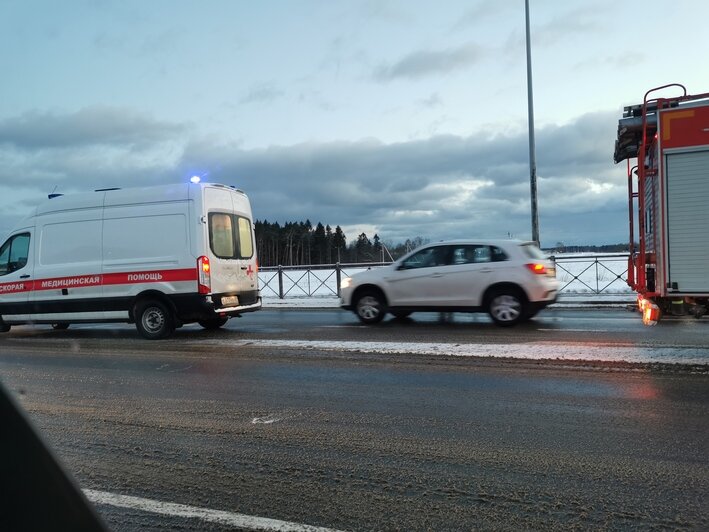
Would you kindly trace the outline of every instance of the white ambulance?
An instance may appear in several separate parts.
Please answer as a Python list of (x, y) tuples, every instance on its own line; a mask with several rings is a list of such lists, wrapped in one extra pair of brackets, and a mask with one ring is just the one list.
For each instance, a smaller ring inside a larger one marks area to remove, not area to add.
[(228, 318), (261, 308), (251, 207), (247, 196), (240, 190), (220, 184), (189, 183), (128, 189), (107, 189), (73, 195), (52, 195), (4, 239), (0, 249), (0, 332), (7, 332), (11, 325), (28, 323), (51, 324), (57, 329), (63, 329), (74, 323), (99, 322), (133, 322), (142, 336), (149, 339), (165, 338), (183, 324), (195, 322), (210, 330), (224, 325)]

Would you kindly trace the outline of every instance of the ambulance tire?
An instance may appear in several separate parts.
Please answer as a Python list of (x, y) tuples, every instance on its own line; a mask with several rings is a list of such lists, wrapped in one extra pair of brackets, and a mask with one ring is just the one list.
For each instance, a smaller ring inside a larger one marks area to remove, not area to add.
[(139, 333), (145, 338), (150, 340), (168, 338), (174, 331), (176, 326), (174, 317), (170, 308), (164, 303), (155, 299), (145, 299), (137, 302), (134, 308), (134, 315), (136, 327)]
[(214, 318), (206, 320), (201, 320), (198, 322), (200, 326), (207, 330), (215, 330), (220, 328), (228, 322), (228, 317), (217, 317), (219, 318)]

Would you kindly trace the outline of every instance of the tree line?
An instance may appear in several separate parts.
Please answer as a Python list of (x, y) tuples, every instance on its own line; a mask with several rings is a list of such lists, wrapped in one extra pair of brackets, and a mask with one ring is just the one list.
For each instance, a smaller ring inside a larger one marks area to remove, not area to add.
[[(314, 227), (309, 219), (304, 222), (287, 222), (282, 224), (256, 220), (254, 224), (259, 265), (266, 266), (316, 265), (323, 264), (377, 262), (389, 262), (397, 259), (406, 253), (429, 241), (419, 236), (400, 243), (383, 242), (376, 233), (371, 239), (363, 232), (350, 242), (339, 225), (332, 229), (331, 225), (324, 225), (319, 221)], [(628, 251), (627, 243), (604, 245), (566, 245), (562, 242), (557, 242), (554, 248), (544, 250), (549, 253), (572, 252), (619, 252)]]
[[(627, 242), (625, 243), (598, 245), (567, 245), (562, 242), (557, 242), (554, 248), (545, 250), (549, 252), (564, 253), (580, 253), (585, 252), (600, 253), (628, 252), (629, 246)], [(637, 250), (638, 245), (637, 242), (635, 245)]]
[(254, 226), (259, 264), (263, 266), (317, 265), (322, 264), (371, 262), (389, 262), (427, 242), (421, 236), (397, 244), (383, 243), (377, 233), (370, 239), (363, 231), (350, 243), (339, 225), (333, 230), (330, 225), (324, 225), (319, 221), (314, 227), (309, 219), (304, 222), (286, 222), (282, 224), (256, 220)]

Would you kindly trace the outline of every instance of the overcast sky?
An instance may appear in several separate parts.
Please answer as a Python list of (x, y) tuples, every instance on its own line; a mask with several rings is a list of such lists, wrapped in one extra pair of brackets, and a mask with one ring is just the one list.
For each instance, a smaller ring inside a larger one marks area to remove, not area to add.
[[(197, 174), (210, 181), (236, 185), (249, 193), (256, 218), (272, 221), (304, 220), (342, 226), (350, 242), (362, 231), (396, 243), (407, 238), (531, 237), (523, 0), (381, 0), (205, 1), (0, 0), (0, 233), (4, 234), (52, 191), (67, 193), (116, 186), (182, 182)], [(690, 93), (709, 91), (709, 68), (698, 59), (707, 55), (706, 35), (698, 21), (709, 21), (709, 3), (695, 0), (655, 1), (530, 0), (541, 244), (619, 243), (627, 240), (626, 166), (611, 162), (617, 124), (624, 105), (639, 103), (647, 89), (675, 81), (686, 85)]]

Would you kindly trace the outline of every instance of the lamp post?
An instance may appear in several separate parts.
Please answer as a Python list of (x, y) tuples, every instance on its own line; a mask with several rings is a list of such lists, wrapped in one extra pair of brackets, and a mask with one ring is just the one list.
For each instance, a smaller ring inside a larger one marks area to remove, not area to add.
[(529, 0), (525, 0), (526, 34), (527, 83), (528, 101), (529, 151), (530, 179), (531, 213), (532, 223), (532, 240), (538, 245), (540, 245), (538, 213), (537, 204), (536, 158), (535, 151), (534, 122), (533, 100), (532, 77), (530, 34)]

